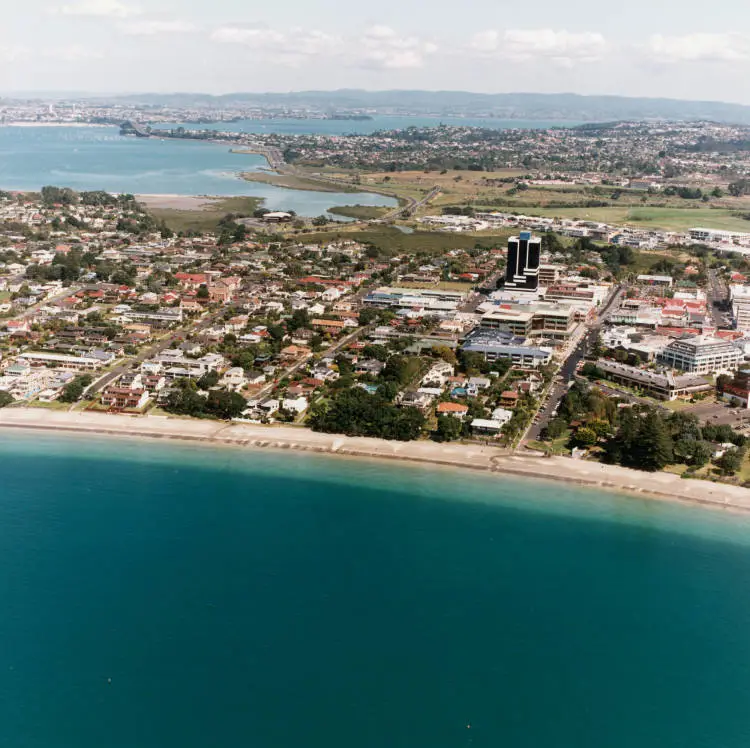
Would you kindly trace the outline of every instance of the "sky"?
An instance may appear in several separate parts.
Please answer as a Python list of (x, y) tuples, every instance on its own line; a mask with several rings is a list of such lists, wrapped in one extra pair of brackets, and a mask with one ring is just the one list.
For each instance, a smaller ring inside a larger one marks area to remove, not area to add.
[(240, 0), (5, 0), (0, 6), (0, 92), (22, 91), (153, 92), (202, 92), (209, 93), (320, 90), (343, 88), (457, 90), (484, 92), (565, 92), (717, 100), (750, 104), (750, 2), (725, 0), (708, 5), (702, 0), (630, 0), (626, 3), (604, 3), (599, 0), (515, 0), (411, 1), (397, 0), (344, 4), (339, 0), (281, 0), (262, 4)]

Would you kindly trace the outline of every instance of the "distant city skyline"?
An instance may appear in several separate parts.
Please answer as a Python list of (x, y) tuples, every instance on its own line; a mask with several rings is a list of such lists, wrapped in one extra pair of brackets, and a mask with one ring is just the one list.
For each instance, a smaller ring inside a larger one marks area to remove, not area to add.
[(735, 0), (713, 6), (709, 15), (697, 0), (685, 0), (677, 14), (669, 5), (633, 0), (625, 6), (603, 9), (593, 0), (581, 0), (574, 8), (547, 0), (513, 6), (513, 12), (489, 0), (470, 0), (460, 6), (433, 4), (427, 12), (393, 0), (383, 0), (376, 7), (352, 5), (344, 15), (335, 0), (282, 0), (270, 7), (252, 9), (238, 0), (214, 0), (210, 3), (161, 0), (32, 0), (3, 8), (0, 29), (0, 91), (173, 92), (291, 91), (336, 88), (462, 90), (490, 93), (520, 91), (643, 96), (750, 103), (744, 83), (750, 71), (750, 33), (737, 33), (733, 29), (750, 28), (750, 7)]

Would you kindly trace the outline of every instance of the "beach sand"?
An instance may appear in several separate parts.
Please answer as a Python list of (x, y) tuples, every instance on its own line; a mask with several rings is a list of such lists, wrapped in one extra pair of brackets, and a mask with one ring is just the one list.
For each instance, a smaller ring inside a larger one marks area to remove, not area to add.
[(686, 480), (669, 473), (647, 473), (626, 468), (566, 458), (515, 454), (491, 446), (419, 442), (399, 442), (314, 432), (306, 428), (290, 426), (269, 426), (154, 416), (135, 416), (89, 412), (71, 412), (29, 408), (11, 407), (0, 410), (0, 428), (21, 428), (138, 438), (170, 439), (218, 445), (232, 445), (253, 448), (291, 449), (368, 458), (395, 459), (487, 471), (539, 479), (544, 479), (637, 494), (643, 496), (750, 512), (750, 489), (696, 480)]

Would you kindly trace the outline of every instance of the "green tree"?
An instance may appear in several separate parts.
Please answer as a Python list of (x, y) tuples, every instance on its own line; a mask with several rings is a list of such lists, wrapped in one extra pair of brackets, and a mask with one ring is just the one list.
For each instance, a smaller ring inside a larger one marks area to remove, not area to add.
[(592, 428), (586, 427), (585, 426), (577, 429), (573, 437), (573, 441), (576, 446), (587, 447), (592, 446), (597, 443), (598, 439), (596, 431)]
[(437, 428), (435, 434), (435, 441), (444, 442), (454, 441), (460, 438), (463, 434), (463, 424), (461, 420), (453, 416), (447, 415), (439, 415), (437, 418)]
[(632, 450), (632, 459), (636, 467), (644, 470), (653, 471), (661, 470), (673, 460), (673, 445), (666, 427), (660, 415), (653, 409), (646, 414), (638, 431), (637, 442)]
[(4, 390), (0, 390), (0, 408), (5, 407), (9, 405), (14, 402), (14, 400), (11, 394)]

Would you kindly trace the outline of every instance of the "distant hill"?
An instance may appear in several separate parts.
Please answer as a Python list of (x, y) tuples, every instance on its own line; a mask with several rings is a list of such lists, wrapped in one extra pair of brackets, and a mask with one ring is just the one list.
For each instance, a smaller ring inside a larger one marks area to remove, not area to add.
[(503, 119), (539, 119), (593, 121), (607, 121), (631, 119), (709, 120), (750, 125), (750, 106), (718, 102), (681, 100), (661, 98), (635, 98), (619, 96), (586, 96), (568, 93), (554, 94), (521, 93), (485, 94), (456, 91), (408, 91), (404, 90), (374, 91), (343, 89), (334, 91), (307, 91), (287, 93), (234, 93), (216, 96), (205, 94), (176, 93), (172, 94), (134, 94), (106, 99), (148, 105), (167, 105), (189, 107), (206, 107), (233, 104), (266, 106), (304, 107), (322, 111), (334, 109), (367, 110), (376, 113), (404, 113), (443, 116), (490, 116)]

